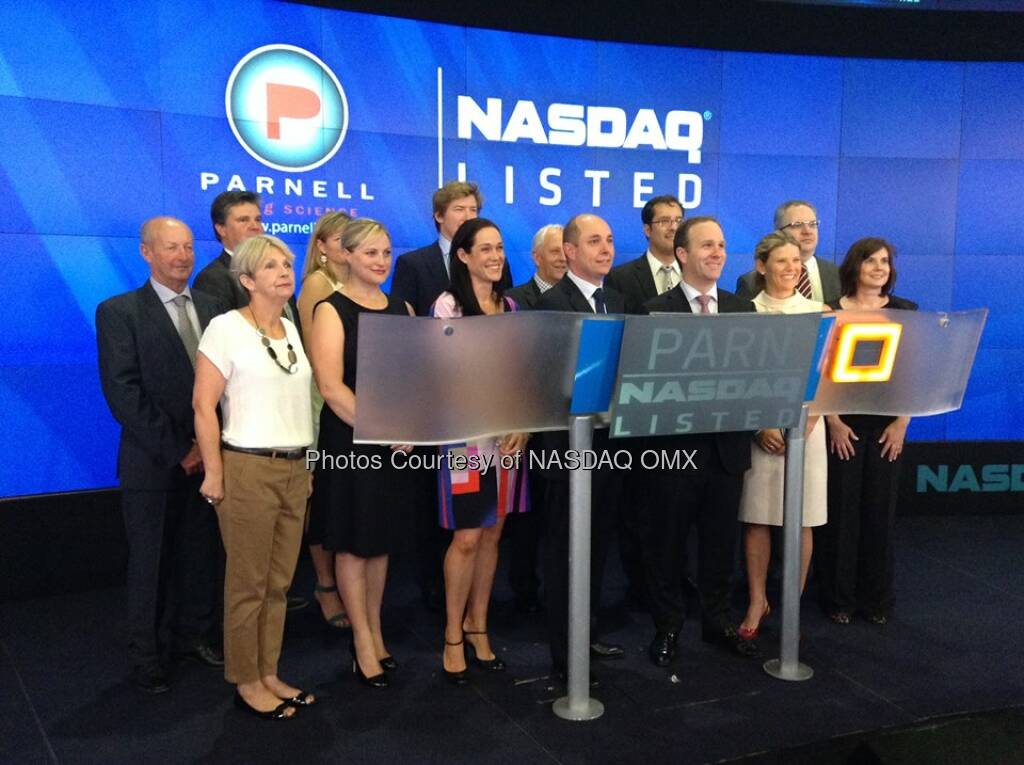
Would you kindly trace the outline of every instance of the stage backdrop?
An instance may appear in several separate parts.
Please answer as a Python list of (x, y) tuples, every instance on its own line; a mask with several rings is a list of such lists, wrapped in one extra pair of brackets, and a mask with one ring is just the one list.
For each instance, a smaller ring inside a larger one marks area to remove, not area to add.
[[(918, 440), (1019, 439), (1024, 435), (1024, 355), (1019, 292), (1024, 284), (1024, 65), (862, 60), (750, 54), (603, 43), (469, 29), (270, 2), (36, 2), (0, 7), (0, 243), (6, 265), (0, 339), (0, 497), (115, 485), (116, 426), (101, 397), (96, 370), (94, 311), (101, 299), (141, 285), (148, 273), (138, 253), (137, 229), (145, 217), (164, 212), (187, 220), (197, 236), (197, 270), (219, 252), (207, 215), (212, 198), (224, 189), (249, 188), (262, 193), (266, 226), (302, 252), (313, 221), (329, 208), (377, 218), (390, 226), (396, 254), (434, 239), (429, 198), (439, 182), (462, 175), (482, 185), (486, 214), (502, 226), (517, 283), (530, 276), (529, 241), (538, 226), (592, 210), (611, 221), (620, 263), (644, 251), (639, 209), (652, 194), (676, 193), (690, 213), (719, 215), (729, 241), (725, 285), (750, 268), (752, 245), (770, 229), (775, 205), (788, 197), (812, 199), (822, 220), (820, 255), (838, 260), (858, 236), (883, 235), (898, 246), (899, 292), (929, 311), (989, 306), (991, 314), (964, 407), (958, 413), (915, 421), (911, 435)], [(942, 348), (935, 349), (935, 373), (942, 375)]]

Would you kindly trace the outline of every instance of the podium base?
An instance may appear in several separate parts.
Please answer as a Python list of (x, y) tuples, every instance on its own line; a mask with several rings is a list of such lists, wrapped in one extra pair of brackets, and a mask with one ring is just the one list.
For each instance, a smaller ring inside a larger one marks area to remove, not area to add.
[(788, 681), (805, 681), (811, 679), (814, 673), (812, 668), (800, 662), (796, 663), (794, 668), (784, 670), (781, 659), (773, 659), (766, 662), (763, 666), (766, 673), (775, 678)]
[(567, 695), (554, 701), (552, 708), (556, 716), (566, 720), (575, 721), (587, 721), (596, 719), (602, 716), (604, 712), (604, 705), (599, 701), (592, 698), (587, 698), (581, 706), (574, 707), (570, 704), (570, 700)]

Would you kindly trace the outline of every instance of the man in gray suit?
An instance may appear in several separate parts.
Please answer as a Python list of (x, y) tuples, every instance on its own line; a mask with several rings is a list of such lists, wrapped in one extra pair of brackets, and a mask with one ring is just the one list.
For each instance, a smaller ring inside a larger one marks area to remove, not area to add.
[[(820, 302), (830, 302), (838, 299), (841, 293), (838, 270), (834, 263), (815, 256), (819, 238), (818, 231), (820, 222), (815, 207), (809, 202), (801, 200), (789, 200), (777, 207), (774, 218), (774, 228), (788, 233), (797, 240), (804, 266), (798, 289), (805, 297)], [(752, 299), (760, 291), (755, 285), (756, 270), (743, 274), (736, 282), (736, 296), (745, 299)]]

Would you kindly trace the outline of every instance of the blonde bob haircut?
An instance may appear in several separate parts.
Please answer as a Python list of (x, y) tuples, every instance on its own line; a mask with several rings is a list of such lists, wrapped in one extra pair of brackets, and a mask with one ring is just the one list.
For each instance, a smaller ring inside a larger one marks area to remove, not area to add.
[(309, 239), (302, 276), (303, 280), (318, 270), (326, 273), (328, 268), (326, 263), (321, 262), (321, 253), (317, 246), (318, 242), (326, 243), (329, 239), (341, 232), (347, 224), (351, 221), (351, 217), (344, 211), (339, 210), (326, 213), (319, 218)]
[(294, 255), (287, 245), (280, 239), (271, 235), (261, 234), (248, 239), (241, 244), (231, 258), (231, 271), (234, 277), (239, 280), (242, 275), (253, 277), (256, 271), (262, 262), (267, 256), (269, 249), (273, 248), (282, 252), (290, 263), (294, 264)]
[(350, 252), (354, 251), (368, 239), (379, 234), (384, 234), (390, 241), (390, 234), (384, 225), (374, 219), (366, 218), (357, 218), (350, 221), (343, 229), (341, 239), (341, 247)]

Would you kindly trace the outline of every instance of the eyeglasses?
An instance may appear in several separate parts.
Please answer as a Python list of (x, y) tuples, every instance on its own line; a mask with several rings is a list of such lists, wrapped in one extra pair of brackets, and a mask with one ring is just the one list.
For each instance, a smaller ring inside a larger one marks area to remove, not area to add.
[(683, 219), (682, 217), (676, 217), (674, 218), (661, 218), (652, 220), (651, 225), (659, 227), (668, 227), (670, 226), (677, 227), (682, 223)]
[(782, 230), (791, 229), (801, 229), (805, 228), (813, 230), (817, 229), (819, 227), (820, 221), (815, 219), (816, 220), (804, 221), (795, 221), (781, 227)]

